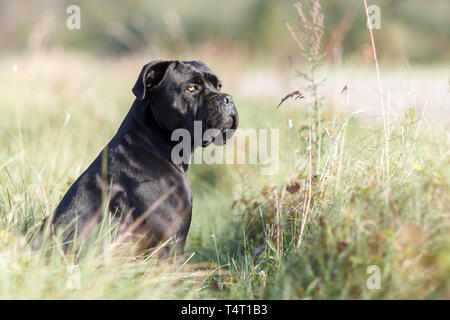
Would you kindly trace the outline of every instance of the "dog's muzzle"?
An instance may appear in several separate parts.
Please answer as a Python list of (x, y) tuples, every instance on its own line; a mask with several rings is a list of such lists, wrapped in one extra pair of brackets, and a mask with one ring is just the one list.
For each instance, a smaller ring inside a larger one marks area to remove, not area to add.
[[(207, 120), (207, 127), (211, 129), (217, 129), (212, 133), (203, 141), (203, 147), (213, 142), (217, 145), (221, 145), (226, 143), (226, 140), (230, 139), (233, 135), (236, 128), (237, 128), (239, 119), (238, 114), (236, 109), (231, 95), (225, 94), (221, 94), (216, 96), (213, 103), (213, 106), (210, 110)], [(223, 139), (216, 139), (221, 134)]]
[(225, 94), (219, 96), (219, 103), (218, 103), (220, 110), (221, 117), (222, 119), (220, 127), (218, 129), (222, 131), (229, 130), (236, 130), (238, 123), (238, 115), (231, 95)]

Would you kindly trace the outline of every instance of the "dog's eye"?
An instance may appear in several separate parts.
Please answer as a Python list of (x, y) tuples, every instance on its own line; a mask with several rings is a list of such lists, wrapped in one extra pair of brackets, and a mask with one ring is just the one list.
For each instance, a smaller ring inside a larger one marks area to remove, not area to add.
[(196, 91), (197, 90), (196, 86), (192, 85), (191, 85), (185, 89), (189, 92), (191, 92), (191, 93)]
[(220, 91), (222, 87), (221, 83), (220, 85), (219, 83), (216, 87), (218, 91)]

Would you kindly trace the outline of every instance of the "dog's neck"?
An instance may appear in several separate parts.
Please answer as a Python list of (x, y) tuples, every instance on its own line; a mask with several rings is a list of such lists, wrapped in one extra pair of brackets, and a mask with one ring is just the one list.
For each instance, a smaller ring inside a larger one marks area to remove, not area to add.
[[(171, 155), (173, 147), (179, 142), (171, 140), (171, 132), (160, 126), (154, 117), (148, 105), (148, 101), (144, 100), (143, 101), (136, 99), (112, 141), (113, 146), (118, 143), (128, 134), (133, 133), (133, 134), (140, 133), (146, 138), (148, 147), (160, 156), (168, 161), (179, 170), (186, 175), (190, 165), (189, 163), (174, 164)], [(187, 155), (187, 158), (191, 160), (194, 149), (193, 147), (191, 153)]]

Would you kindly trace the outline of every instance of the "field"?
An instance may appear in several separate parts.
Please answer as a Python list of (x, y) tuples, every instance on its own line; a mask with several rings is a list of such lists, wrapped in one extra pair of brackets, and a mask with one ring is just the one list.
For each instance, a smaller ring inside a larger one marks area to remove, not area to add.
[[(234, 58), (217, 57), (204, 60), (224, 81), (224, 90), (233, 94), (239, 112), (241, 128), (279, 128), (279, 171), (273, 175), (261, 175), (258, 165), (193, 165), (190, 172), (194, 195), (193, 219), (186, 246), (184, 263), (138, 258), (101, 247), (102, 240), (85, 255), (63, 254), (57, 242), (50, 251), (33, 251), (26, 241), (26, 235), (35, 231), (44, 217), (50, 215), (69, 186), (96, 156), (116, 131), (133, 100), (131, 89), (142, 65), (152, 59), (142, 54), (104, 59), (78, 54), (56, 51), (17, 56), (4, 56), (0, 62), (0, 150), (0, 299), (203, 299), (210, 298), (247, 299), (450, 299), (450, 136), (448, 122), (448, 92), (441, 88), (421, 96), (416, 102), (397, 106), (383, 123), (375, 88), (350, 91), (350, 99), (339, 89), (325, 85), (322, 115), (319, 121), (321, 134), (315, 142), (321, 149), (313, 155), (308, 108), (312, 98), (286, 101), (280, 108), (275, 109), (282, 97), (303, 84), (285, 71), (284, 81), (274, 84), (271, 79), (259, 84), (251, 65), (246, 69)], [(371, 109), (367, 112), (359, 112), (365, 96)], [(397, 75), (390, 78), (399, 82), (411, 80)], [(344, 69), (340, 75), (345, 79), (353, 79)], [(381, 276), (378, 282), (371, 278), (378, 270)], [(440, 72), (428, 78), (440, 79)]]

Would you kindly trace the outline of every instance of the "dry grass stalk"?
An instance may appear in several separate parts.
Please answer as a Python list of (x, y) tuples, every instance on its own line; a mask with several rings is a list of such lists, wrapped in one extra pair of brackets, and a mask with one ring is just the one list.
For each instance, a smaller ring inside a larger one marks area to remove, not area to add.
[[(365, 11), (368, 23), (371, 42), (377, 77), (377, 81), (380, 98), (381, 107), (382, 111), (383, 122), (384, 132), (384, 150), (382, 154), (381, 163), (382, 163), (382, 167), (385, 171), (385, 177), (387, 183), (390, 177), (389, 154), (389, 144), (388, 123), (387, 123), (385, 107), (384, 103), (382, 83), (379, 69), (379, 65), (377, 55), (376, 47), (372, 29), (374, 29), (370, 27), (370, 20), (368, 8), (366, 0), (364, 0)], [(388, 184), (386, 184), (388, 190), (389, 188)]]
[(297, 100), (305, 98), (299, 89), (288, 94), (284, 97), (282, 99), (280, 103), (278, 104), (277, 109), (282, 105), (284, 101), (288, 100), (287, 99), (295, 97), (294, 99)]
[(279, 202), (276, 190), (274, 192), (275, 199), (276, 213), (276, 249), (277, 257), (280, 257), (281, 253), (281, 223), (280, 202)]
[(297, 248), (299, 248), (302, 242), (304, 233), (310, 210), (312, 197), (312, 177), (313, 173), (312, 162), (312, 139), (311, 120), (311, 116), (309, 116), (309, 144), (308, 148), (309, 154), (309, 159), (308, 182), (308, 198), (305, 207), (303, 211), (304, 212), (301, 227), (300, 233), (299, 237), (297, 241)]

